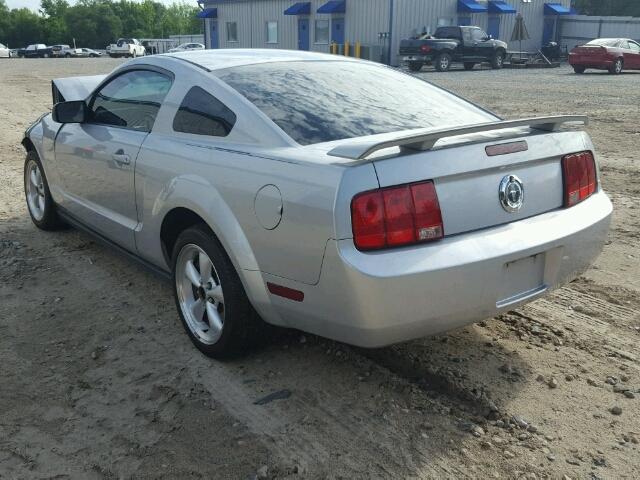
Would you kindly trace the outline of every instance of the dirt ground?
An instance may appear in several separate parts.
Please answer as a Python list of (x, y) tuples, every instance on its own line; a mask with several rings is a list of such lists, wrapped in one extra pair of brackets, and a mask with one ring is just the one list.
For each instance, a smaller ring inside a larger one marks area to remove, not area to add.
[[(609, 243), (592, 269), (570, 285), (521, 309), (448, 334), (368, 352), (301, 333), (285, 333), (244, 359), (221, 363), (203, 357), (190, 343), (176, 314), (169, 285), (80, 232), (41, 233), (29, 220), (22, 192), (23, 150), (19, 143), (25, 127), (51, 106), (50, 80), (55, 77), (108, 72), (118, 61), (108, 59), (30, 60), (0, 60), (0, 479), (53, 478), (209, 478), (214, 479), (293, 478), (497, 478), (558, 479), (637, 478), (640, 467), (640, 297), (640, 220), (639, 216), (640, 72), (613, 77), (600, 72), (577, 77), (567, 68), (532, 71), (483, 71), (419, 74), (509, 118), (562, 113), (586, 113), (602, 167), (603, 183), (616, 207)], [(289, 397), (258, 405), (258, 398), (286, 389)]]

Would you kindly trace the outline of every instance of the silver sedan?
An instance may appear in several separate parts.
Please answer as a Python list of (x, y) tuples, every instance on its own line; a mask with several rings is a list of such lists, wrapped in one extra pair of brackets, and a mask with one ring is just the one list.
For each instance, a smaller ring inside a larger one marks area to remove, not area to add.
[(419, 79), (384, 66), (348, 58), (304, 52), (264, 50), (223, 50), (187, 52), (146, 57), (127, 62), (108, 75), (54, 80), (54, 109), (28, 128), (22, 143), (27, 151), (24, 180), (29, 213), (36, 226), (49, 231), (67, 223), (82, 228), (172, 281), (178, 313), (191, 340), (205, 354), (216, 357), (236, 354), (260, 339), (263, 322), (302, 330), (364, 347), (377, 347), (449, 330), (514, 308), (570, 281), (592, 264), (605, 243), (612, 212), (611, 202), (602, 190), (594, 149), (588, 134), (574, 126), (587, 123), (583, 116), (547, 117), (505, 121), (489, 111)]

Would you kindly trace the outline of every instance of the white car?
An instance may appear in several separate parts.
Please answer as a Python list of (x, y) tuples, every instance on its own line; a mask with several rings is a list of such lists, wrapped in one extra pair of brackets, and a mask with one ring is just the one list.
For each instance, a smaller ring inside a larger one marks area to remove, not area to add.
[(182, 44), (177, 47), (173, 48), (168, 51), (169, 53), (173, 53), (185, 51), (200, 50), (204, 50), (205, 48), (206, 47), (202, 44), (198, 43), (186, 43)]
[(586, 131), (562, 128), (564, 124), (586, 124), (586, 117), (562, 116), (507, 120), (415, 77), (382, 65), (346, 57), (298, 51), (225, 49), (164, 54), (128, 61), (106, 76), (54, 79), (53, 94), (65, 99), (26, 130), (23, 145), (27, 151), (24, 180), (28, 210), (36, 227), (53, 230), (64, 222), (83, 228), (172, 280), (179, 315), (193, 343), (205, 354), (218, 357), (238, 353), (260, 337), (261, 320), (365, 347), (377, 347), (449, 330), (511, 310), (571, 281), (594, 262), (607, 238), (613, 206), (601, 186), (593, 145)]
[(5, 46), (6, 45), (0, 43), (0, 58), (7, 58), (11, 57), (9, 48)]
[(95, 58), (100, 57), (104, 54), (95, 50), (87, 48), (69, 48), (62, 53), (66, 58), (77, 57), (84, 58), (88, 57)]

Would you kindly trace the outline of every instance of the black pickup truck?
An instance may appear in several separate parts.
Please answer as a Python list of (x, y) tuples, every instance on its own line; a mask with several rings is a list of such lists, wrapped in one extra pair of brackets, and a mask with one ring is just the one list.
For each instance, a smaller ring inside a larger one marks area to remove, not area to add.
[(449, 27), (439, 27), (433, 35), (423, 35), (416, 39), (402, 40), (400, 44), (400, 55), (403, 62), (407, 64), (410, 70), (419, 71), (426, 64), (433, 64), (437, 71), (445, 71), (449, 70), (453, 62), (462, 62), (466, 70), (471, 70), (478, 63), (489, 62), (494, 69), (502, 68), (507, 49), (507, 43), (494, 39), (477, 26), (451, 26)]
[(18, 57), (23, 58), (49, 58), (53, 56), (53, 52), (51, 47), (48, 47), (44, 44), (33, 44), (23, 49), (18, 49), (16, 53)]

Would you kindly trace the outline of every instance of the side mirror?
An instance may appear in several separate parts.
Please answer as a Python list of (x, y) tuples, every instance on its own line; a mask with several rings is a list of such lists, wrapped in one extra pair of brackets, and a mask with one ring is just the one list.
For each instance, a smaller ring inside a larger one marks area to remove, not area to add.
[(493, 40), (493, 36), (491, 35), (487, 35), (485, 38), (485, 40)]
[(88, 118), (88, 114), (89, 110), (85, 101), (68, 101), (55, 104), (52, 111), (52, 116), (54, 121), (60, 123), (84, 123)]

